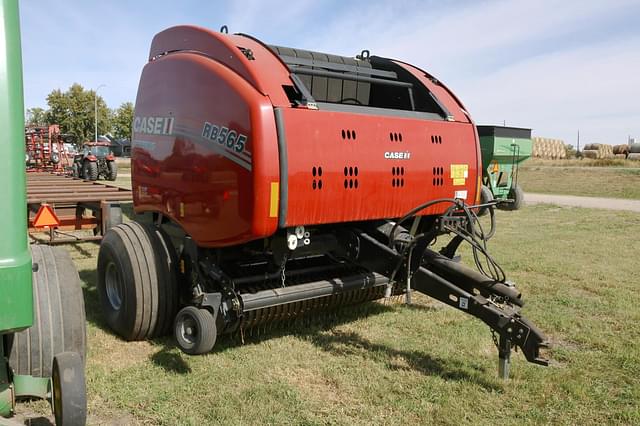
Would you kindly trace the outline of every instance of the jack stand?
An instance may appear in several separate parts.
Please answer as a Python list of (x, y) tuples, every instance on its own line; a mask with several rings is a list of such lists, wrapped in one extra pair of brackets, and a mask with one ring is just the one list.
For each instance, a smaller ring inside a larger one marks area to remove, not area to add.
[(500, 378), (506, 380), (509, 378), (510, 363), (511, 347), (511, 341), (505, 337), (501, 335), (499, 339), (498, 351), (499, 353), (499, 369), (498, 373)]

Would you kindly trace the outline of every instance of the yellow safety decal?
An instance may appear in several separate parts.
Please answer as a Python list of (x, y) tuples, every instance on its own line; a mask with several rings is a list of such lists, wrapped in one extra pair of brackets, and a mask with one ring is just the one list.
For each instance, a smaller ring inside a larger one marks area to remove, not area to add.
[(453, 186), (461, 186), (466, 184), (466, 178), (468, 178), (468, 171), (469, 167), (468, 164), (450, 164), (450, 174), (453, 181)]
[(270, 217), (277, 217), (278, 215), (279, 190), (279, 183), (277, 182), (272, 182), (271, 184), (270, 197)]

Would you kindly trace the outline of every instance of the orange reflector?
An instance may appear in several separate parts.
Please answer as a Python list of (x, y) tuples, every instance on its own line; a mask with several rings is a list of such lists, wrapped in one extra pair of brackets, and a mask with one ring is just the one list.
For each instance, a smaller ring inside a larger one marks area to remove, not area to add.
[(42, 204), (39, 209), (34, 219), (33, 224), (34, 227), (57, 227), (61, 224), (50, 205), (46, 204)]

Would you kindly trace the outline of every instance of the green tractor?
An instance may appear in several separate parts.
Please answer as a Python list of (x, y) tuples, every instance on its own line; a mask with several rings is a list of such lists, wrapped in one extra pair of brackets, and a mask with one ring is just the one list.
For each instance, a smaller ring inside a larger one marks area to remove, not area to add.
[(86, 397), (84, 373), (84, 363), (86, 340), (84, 301), (78, 275), (68, 253), (64, 250), (47, 246), (29, 245), (27, 233), (26, 179), (24, 161), (24, 114), (18, 4), (17, 0), (2, 0), (0, 7), (0, 120), (3, 131), (0, 137), (0, 181), (4, 183), (3, 202), (0, 208), (0, 313), (0, 418), (12, 416), (15, 411), (16, 401), (41, 398), (51, 401), (57, 425), (83, 425), (86, 421)]
[[(481, 190), (481, 203), (486, 204), (494, 200), (505, 201), (496, 203), (497, 207), (506, 210), (517, 210), (521, 208), (524, 202), (524, 193), (518, 182), (518, 166), (532, 155), (531, 129), (500, 126), (477, 126), (482, 153), (483, 183)], [(487, 213), (485, 208), (481, 208), (480, 215)]]

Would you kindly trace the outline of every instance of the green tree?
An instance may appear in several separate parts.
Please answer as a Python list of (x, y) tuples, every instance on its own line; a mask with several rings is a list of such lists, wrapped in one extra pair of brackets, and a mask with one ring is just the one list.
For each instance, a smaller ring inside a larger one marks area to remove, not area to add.
[(34, 126), (44, 126), (47, 124), (46, 115), (46, 111), (42, 108), (38, 107), (34, 107), (26, 110), (26, 114), (25, 121), (27, 125)]
[[(47, 101), (49, 108), (46, 114), (46, 122), (53, 124), (59, 124), (62, 132), (74, 134), (76, 136), (79, 143), (94, 139), (94, 121), (95, 117), (94, 108), (94, 101), (96, 94), (94, 90), (85, 90), (79, 83), (74, 83), (65, 93), (59, 89), (53, 90), (47, 97)], [(97, 96), (98, 135), (107, 133), (110, 128), (110, 111), (102, 97)]]
[(134, 108), (132, 102), (126, 102), (121, 104), (119, 108), (113, 111), (112, 127), (115, 138), (131, 140)]

